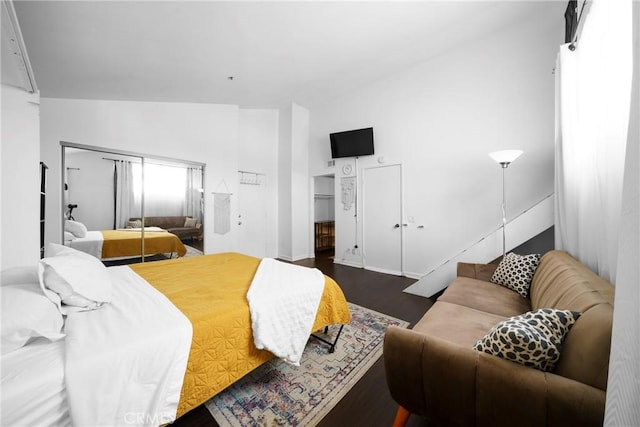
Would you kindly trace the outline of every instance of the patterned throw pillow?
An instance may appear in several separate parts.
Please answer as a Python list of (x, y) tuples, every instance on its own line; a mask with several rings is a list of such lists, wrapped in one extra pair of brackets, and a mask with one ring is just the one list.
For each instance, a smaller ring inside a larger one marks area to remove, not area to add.
[(506, 359), (517, 363), (544, 371), (551, 371), (559, 359), (563, 340), (565, 336), (579, 317), (580, 313), (575, 311), (544, 308), (507, 319), (497, 324), (481, 339), (475, 344), (474, 349)]
[(528, 298), (531, 281), (539, 263), (540, 258), (540, 254), (521, 255), (510, 253), (505, 256), (496, 269), (491, 279), (491, 282), (504, 286), (512, 290), (517, 292), (524, 297)]
[(142, 224), (141, 220), (130, 220), (132, 221), (128, 221), (126, 228), (141, 228)]

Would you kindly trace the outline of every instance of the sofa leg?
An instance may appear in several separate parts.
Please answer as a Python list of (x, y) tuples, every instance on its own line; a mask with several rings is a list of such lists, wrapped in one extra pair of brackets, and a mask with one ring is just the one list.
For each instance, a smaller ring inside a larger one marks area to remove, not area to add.
[(398, 409), (394, 420), (393, 427), (404, 427), (406, 424), (410, 415), (410, 412), (401, 406), (398, 406)]

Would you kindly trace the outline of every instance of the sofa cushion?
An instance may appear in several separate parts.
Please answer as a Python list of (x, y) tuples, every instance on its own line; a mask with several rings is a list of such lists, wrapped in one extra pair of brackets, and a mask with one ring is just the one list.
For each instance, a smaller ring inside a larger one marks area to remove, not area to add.
[(441, 301), (437, 301), (427, 312), (422, 318), (412, 329), (417, 332), (438, 338), (467, 348), (471, 347), (481, 338), (497, 323), (505, 319), (505, 317), (481, 311), (460, 305)]
[(584, 265), (564, 251), (550, 251), (543, 256), (536, 271), (531, 286), (531, 303), (533, 308), (550, 307), (573, 310), (584, 313), (590, 308), (600, 304), (614, 305), (614, 288), (610, 283), (590, 270)]
[(531, 302), (534, 309), (543, 306), (579, 311), (582, 315), (565, 338), (563, 352), (554, 372), (580, 382), (585, 383), (606, 391), (613, 316), (614, 288), (609, 282), (594, 273), (583, 264), (564, 251), (555, 250), (547, 253), (542, 257), (531, 286)]
[(593, 386), (601, 390), (606, 390), (607, 386), (609, 359), (611, 347), (611, 335), (613, 320), (613, 307), (605, 304), (600, 304), (583, 313), (564, 339), (562, 354), (553, 373)]
[(197, 222), (198, 221), (194, 218), (187, 217), (186, 219), (185, 217), (184, 227), (187, 228), (191, 228), (196, 227)]
[(462, 277), (458, 277), (449, 285), (445, 291), (437, 300), (440, 301), (461, 305), (478, 310), (500, 316), (504, 318), (515, 316), (531, 310), (530, 300), (511, 290), (505, 287), (486, 281)]
[[(152, 226), (159, 227), (166, 230), (176, 227), (183, 227), (185, 222), (186, 216), (150, 216), (144, 218), (144, 226), (148, 227)], [(130, 218), (130, 221), (136, 220), (140, 220), (140, 218)]]
[(581, 314), (568, 310), (559, 310), (546, 308), (533, 311), (507, 319), (492, 327), (488, 334), (477, 342), (474, 347), (477, 350), (513, 361), (517, 363), (544, 371), (552, 371), (559, 358), (563, 341), (566, 334)]
[(493, 274), (491, 280), (492, 282), (506, 287), (521, 294), (525, 298), (529, 297), (529, 292), (532, 279), (539, 263), (540, 258), (540, 254), (520, 255), (509, 252), (502, 260)]

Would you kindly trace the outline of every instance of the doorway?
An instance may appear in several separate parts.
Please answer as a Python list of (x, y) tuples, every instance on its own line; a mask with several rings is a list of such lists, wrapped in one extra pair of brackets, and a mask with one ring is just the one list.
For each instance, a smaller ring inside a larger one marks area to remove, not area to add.
[(363, 261), (365, 269), (389, 274), (402, 275), (402, 236), (403, 232), (402, 213), (402, 176), (401, 165), (392, 165), (368, 168), (364, 168), (363, 193)]
[(314, 256), (333, 257), (335, 253), (335, 179), (334, 175), (314, 176)]

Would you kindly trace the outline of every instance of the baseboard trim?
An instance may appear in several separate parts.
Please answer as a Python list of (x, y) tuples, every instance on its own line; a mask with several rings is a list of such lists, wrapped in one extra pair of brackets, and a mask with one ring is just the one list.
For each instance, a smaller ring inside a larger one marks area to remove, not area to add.
[(405, 273), (404, 271), (403, 276), (412, 279), (419, 280), (424, 274), (424, 273), (406, 272)]
[(380, 273), (398, 276), (403, 276), (402, 272), (398, 271), (391, 270), (373, 267), (370, 267), (364, 266), (364, 269)]
[(337, 259), (338, 258), (334, 258), (334, 264), (338, 264), (352, 267), (357, 268), (362, 268), (364, 267), (360, 264), (349, 261)]

